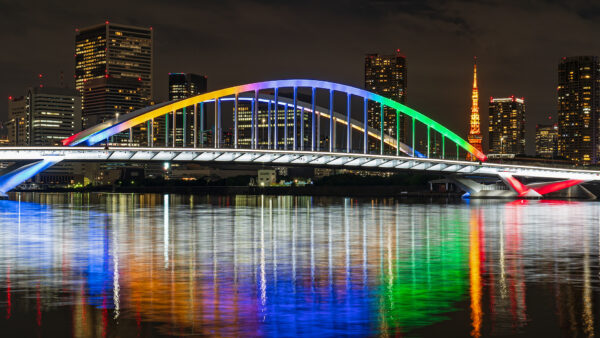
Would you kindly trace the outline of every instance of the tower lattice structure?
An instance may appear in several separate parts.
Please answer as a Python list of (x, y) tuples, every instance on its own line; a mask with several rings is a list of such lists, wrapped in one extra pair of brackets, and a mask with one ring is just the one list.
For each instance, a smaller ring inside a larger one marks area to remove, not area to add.
[[(467, 138), (469, 143), (474, 147), (480, 151), (482, 151), (482, 139), (480, 127), (479, 101), (479, 97), (477, 81), (477, 71), (476, 58), (475, 56), (474, 67), (473, 83), (472, 94), (472, 103), (470, 119), (470, 130)], [(467, 159), (472, 160), (476, 159), (468, 153)]]

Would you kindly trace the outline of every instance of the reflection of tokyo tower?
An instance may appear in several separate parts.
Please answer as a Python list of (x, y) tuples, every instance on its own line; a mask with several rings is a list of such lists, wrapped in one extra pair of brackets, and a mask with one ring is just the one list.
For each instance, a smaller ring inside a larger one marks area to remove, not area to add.
[[(474, 76), (472, 94), (472, 103), (470, 121), (470, 131), (468, 137), (468, 142), (479, 151), (482, 151), (482, 138), (480, 128), (480, 120), (478, 100), (479, 95), (478, 94), (477, 77), (476, 56), (474, 59)], [(470, 153), (467, 155), (467, 159), (474, 160), (476, 159)]]

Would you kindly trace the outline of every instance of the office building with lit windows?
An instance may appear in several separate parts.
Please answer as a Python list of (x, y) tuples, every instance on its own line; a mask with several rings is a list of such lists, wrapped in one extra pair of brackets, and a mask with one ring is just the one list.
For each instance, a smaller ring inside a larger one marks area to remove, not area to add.
[(135, 79), (141, 82), (140, 97), (144, 105), (151, 103), (153, 96), (152, 76), (153, 70), (153, 28), (147, 28), (117, 24), (106, 21), (106, 23), (76, 30), (75, 47), (75, 77), (76, 89), (82, 93), (85, 81), (105, 77)]
[(100, 78), (86, 81), (83, 91), (83, 99), (86, 103), (85, 114), (83, 118), (83, 125), (84, 129), (125, 114), (143, 107), (141, 101), (141, 83), (135, 79), (109, 78)]
[[(61, 140), (81, 131), (81, 96), (77, 90), (59, 87), (34, 87), (26, 90), (25, 95), (18, 97), (9, 97), (8, 107), (9, 119), (7, 123), (9, 145), (17, 146), (62, 146)], [(77, 165), (70, 163), (60, 163), (37, 175), (32, 181), (41, 184), (73, 184), (77, 177), (74, 172)]]
[[(106, 21), (102, 24), (76, 30), (75, 45), (75, 86), (82, 96), (82, 112), (84, 129), (97, 123), (151, 104), (153, 96), (152, 76), (153, 72), (153, 29), (117, 24)], [(134, 128), (131, 135), (129, 145), (146, 145), (148, 140), (147, 126)], [(118, 138), (123, 140), (124, 136)]]
[(28, 115), (26, 111), (26, 101), (24, 96), (14, 97), (9, 95), (8, 106), (8, 119), (5, 124), (7, 131), (8, 144), (13, 146), (24, 145), (28, 145), (29, 139), (29, 128)]
[[(175, 133), (175, 139), (173, 140), (173, 134), (170, 135), (171, 140), (169, 142), (173, 145), (181, 147), (188, 146), (192, 146), (194, 141), (194, 107), (190, 106), (176, 112), (175, 120), (171, 114), (166, 114), (164, 118), (157, 119), (158, 131), (156, 135), (158, 144), (164, 144), (164, 137), (165, 133), (164, 128), (166, 122), (165, 119), (169, 119), (170, 129), (170, 133)], [(183, 99), (207, 92), (207, 76), (190, 73), (169, 73), (168, 88), (168, 93), (169, 101)], [(197, 127), (200, 130), (207, 130), (207, 118), (203, 119), (198, 119), (196, 123), (204, 122), (204, 128)], [(176, 123), (174, 129), (172, 123)]]
[[(83, 90), (83, 100), (86, 104), (85, 111), (83, 118), (83, 128), (85, 129), (106, 121), (116, 118), (143, 107), (141, 99), (141, 83), (137, 79), (119, 78), (112, 78), (99, 78), (86, 81)], [(121, 143), (124, 142), (131, 146), (137, 146), (142, 143), (145, 144), (143, 139), (146, 135), (147, 127), (146, 125), (135, 126), (130, 132), (120, 133), (117, 137), (113, 137), (113, 142)]]
[(596, 56), (575, 56), (573, 57), (563, 57), (558, 66), (558, 152), (559, 156), (577, 163), (586, 164), (593, 164), (598, 163), (600, 155), (598, 147), (600, 146), (600, 127), (598, 119), (600, 118), (600, 58)]
[(558, 124), (551, 124), (547, 125), (537, 124), (536, 127), (535, 148), (536, 152), (536, 156), (546, 158), (554, 158), (557, 156), (558, 146)]
[[(406, 103), (407, 85), (407, 64), (406, 57), (398, 50), (393, 54), (388, 55), (372, 54), (365, 55), (365, 89), (393, 100), (405, 104)], [(406, 122), (404, 114), (400, 114), (400, 122), (396, 120), (396, 111), (388, 107), (384, 107), (384, 125), (385, 133), (395, 138), (396, 136), (397, 122), (401, 141), (406, 141)], [(368, 125), (380, 131), (381, 117), (381, 109), (378, 103), (370, 102), (368, 108)], [(379, 151), (380, 143), (370, 138), (369, 145), (369, 151)], [(387, 152), (392, 149), (386, 149)]]
[(517, 98), (512, 96), (505, 98), (490, 98), (489, 107), (489, 153), (496, 154), (525, 154), (525, 103), (524, 98)]
[(25, 95), (20, 97), (9, 97), (8, 107), (9, 119), (7, 124), (9, 141), (11, 145), (20, 146), (57, 146), (62, 145), (61, 140), (68, 137), (81, 130), (81, 98), (78, 92), (72, 89), (47, 87), (34, 87), (26, 90)]

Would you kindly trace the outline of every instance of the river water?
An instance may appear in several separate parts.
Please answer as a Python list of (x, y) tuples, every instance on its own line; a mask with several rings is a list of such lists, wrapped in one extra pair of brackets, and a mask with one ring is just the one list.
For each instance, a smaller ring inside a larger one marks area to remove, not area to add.
[(597, 332), (600, 302), (599, 282), (600, 204), (596, 202), (532, 201), (424, 201), (276, 196), (201, 196), (145, 194), (76, 194), (16, 193), (0, 203), (0, 326), (3, 336), (109, 337), (164, 336), (173, 335), (266, 337), (409, 336), (589, 336)]

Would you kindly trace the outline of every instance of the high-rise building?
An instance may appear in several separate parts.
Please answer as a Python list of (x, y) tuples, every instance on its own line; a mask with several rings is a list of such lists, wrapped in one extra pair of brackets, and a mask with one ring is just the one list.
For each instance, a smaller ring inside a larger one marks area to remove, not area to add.
[[(81, 130), (81, 96), (77, 90), (59, 87), (34, 87), (26, 90), (25, 95), (20, 97), (10, 97), (8, 103), (9, 119), (7, 123), (9, 144), (16, 146), (62, 146), (61, 140), (65, 139)], [(68, 163), (60, 163), (37, 175), (34, 179), (35, 183), (72, 184), (76, 178), (75, 172), (76, 164)]]
[(117, 78), (99, 78), (86, 81), (83, 91), (83, 101), (86, 103), (85, 114), (83, 118), (83, 128), (86, 129), (100, 123), (128, 113), (143, 107), (140, 99), (141, 83), (135, 79)]
[[(169, 90), (168, 94), (169, 100), (178, 100), (190, 97), (207, 92), (207, 77), (200, 75), (189, 73), (169, 73)], [(172, 114), (168, 114), (164, 117), (174, 124), (175, 129), (171, 123), (170, 131), (175, 133), (174, 143), (172, 143), (173, 134), (170, 135), (170, 139), (171, 146), (193, 146), (194, 120), (194, 108), (191, 106), (177, 111), (174, 121)], [(158, 129), (155, 135), (157, 139), (158, 144), (164, 144), (164, 133), (165, 119), (159, 119), (155, 121), (158, 123)], [(203, 130), (207, 130), (207, 118), (203, 119), (204, 126)], [(201, 123), (198, 119), (197, 123)]]
[[(365, 89), (393, 100), (404, 104), (406, 103), (407, 87), (407, 62), (406, 57), (398, 50), (393, 54), (389, 55), (371, 54), (367, 54), (365, 58)], [(388, 107), (384, 107), (384, 132), (396, 139), (396, 130), (398, 126), (400, 142), (406, 141), (406, 120), (404, 114), (399, 114), (400, 120), (395, 119), (397, 115), (395, 110)], [(381, 128), (381, 108), (379, 104), (374, 102), (369, 102), (368, 111), (368, 125), (378, 130)], [(380, 142), (370, 139), (369, 146), (369, 151), (379, 150)]]
[(598, 163), (600, 155), (599, 151), (600, 143), (600, 127), (598, 119), (600, 119), (600, 58), (596, 56), (576, 56), (572, 57), (563, 57), (558, 66), (558, 151), (559, 155), (569, 160), (583, 164)]
[(81, 130), (81, 98), (78, 92), (72, 89), (47, 87), (34, 87), (26, 90), (25, 96), (19, 97), (11, 97), (8, 102), (9, 120), (7, 124), (10, 143), (16, 146), (55, 146), (62, 145), (61, 140), (68, 137)]
[(168, 92), (169, 101), (183, 99), (207, 92), (207, 78), (206, 76), (190, 73), (169, 73), (169, 94)]
[[(83, 100), (86, 105), (84, 110), (85, 114), (83, 118), (83, 130), (103, 122), (116, 118), (143, 107), (140, 97), (141, 89), (141, 83), (137, 79), (125, 78), (99, 78), (86, 81), (83, 90)], [(141, 144), (145, 144), (144, 137), (146, 133), (142, 132), (148, 130), (146, 125), (134, 126), (129, 132), (121, 133), (113, 137), (110, 143), (132, 146), (138, 146)]]
[(550, 124), (548, 125), (536, 125), (536, 138), (535, 140), (536, 156), (547, 158), (553, 158), (557, 156), (558, 144), (558, 124)]
[(8, 119), (6, 123), (8, 144), (13, 146), (22, 145), (28, 145), (29, 141), (29, 128), (28, 115), (26, 111), (26, 101), (24, 96), (14, 97), (10, 95), (8, 105)]
[[(468, 142), (479, 151), (482, 151), (482, 137), (480, 127), (479, 100), (477, 78), (477, 73), (476, 56), (474, 62), (473, 80), (472, 95), (472, 104), (470, 118), (470, 130), (468, 136)], [(470, 153), (467, 155), (467, 159), (476, 160)]]
[[(107, 21), (103, 24), (76, 30), (75, 47), (75, 86), (82, 96), (82, 110), (83, 124), (86, 129), (93, 125), (151, 104), (153, 96), (152, 76), (153, 72), (153, 28), (138, 27), (111, 23)], [(124, 133), (116, 137), (120, 142), (128, 139), (128, 145), (138, 145), (147, 143), (147, 126), (138, 126), (130, 131), (129, 136)]]
[(525, 154), (525, 103), (524, 98), (517, 98), (512, 96), (505, 98), (490, 98), (489, 107), (489, 153), (504, 154)]
[[(0, 123), (0, 146), (9, 145), (10, 143), (8, 137), (8, 128), (6, 127), (6, 123), (4, 122), (5, 123)], [(0, 168), (2, 168), (2, 166), (0, 163)]]
[(86, 81), (103, 77), (136, 79), (140, 81), (140, 97), (144, 105), (151, 103), (153, 96), (152, 76), (153, 68), (153, 31), (151, 27), (147, 28), (117, 24), (106, 21), (106, 23), (76, 30), (75, 49), (75, 77), (76, 89), (82, 93)]

